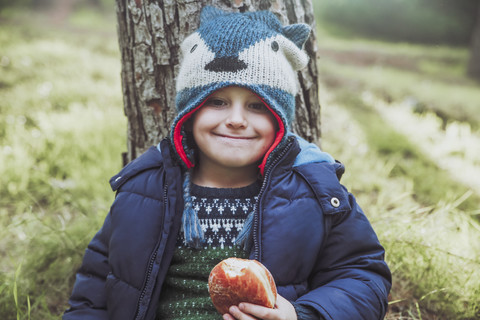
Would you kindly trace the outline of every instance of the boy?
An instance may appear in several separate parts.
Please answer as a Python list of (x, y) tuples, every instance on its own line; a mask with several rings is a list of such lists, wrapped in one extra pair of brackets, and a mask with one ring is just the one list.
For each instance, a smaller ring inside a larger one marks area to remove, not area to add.
[(209, 299), (207, 285), (209, 271), (221, 260), (233, 256), (259, 260), (270, 270), (276, 282), (279, 295), (274, 310), (245, 303), (230, 308), (223, 319), (382, 319), (386, 312), (391, 276), (384, 259), (384, 251), (368, 221), (354, 199), (338, 181), (345, 168), (314, 146), (288, 132), (293, 118), (297, 87), (296, 72), (307, 64), (308, 58), (301, 49), (310, 31), (308, 26), (299, 24), (283, 27), (271, 12), (227, 13), (208, 7), (202, 10), (200, 28), (182, 42), (183, 59), (177, 81), (177, 116), (172, 126), (171, 136), (128, 165), (110, 181), (117, 195), (103, 226), (88, 246), (64, 319), (220, 319)]

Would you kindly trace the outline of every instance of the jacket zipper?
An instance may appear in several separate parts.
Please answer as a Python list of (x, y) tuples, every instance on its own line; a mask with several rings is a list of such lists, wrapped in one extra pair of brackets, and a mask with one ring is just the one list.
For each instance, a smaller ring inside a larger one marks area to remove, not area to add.
[[(145, 284), (143, 288), (138, 301), (135, 315), (134, 319), (137, 320), (143, 319), (141, 317), (140, 310), (141, 304), (143, 300), (145, 297), (147, 288), (150, 281), (151, 276), (153, 268), (156, 258), (158, 254), (158, 250), (161, 241), (159, 240), (155, 247), (153, 255), (149, 263)], [(164, 189), (163, 196), (164, 204), (168, 203), (167, 202), (167, 197), (168, 183), (165, 183), (165, 187)], [(166, 213), (164, 213), (164, 218), (165, 219)], [(164, 220), (163, 225), (165, 225), (165, 220)]]
[(289, 150), (293, 144), (293, 139), (288, 142), (284, 149), (277, 155), (275, 157), (272, 161), (271, 165), (269, 165), (265, 173), (264, 179), (262, 185), (259, 195), (256, 209), (254, 214), (253, 231), (254, 253), (254, 259), (261, 262), (260, 249), (260, 245), (258, 237), (258, 231), (260, 220), (260, 209), (261, 205), (260, 205), (263, 201), (263, 195), (267, 185), (270, 179), (270, 175), (271, 173), (278, 163), (280, 159), (282, 159)]

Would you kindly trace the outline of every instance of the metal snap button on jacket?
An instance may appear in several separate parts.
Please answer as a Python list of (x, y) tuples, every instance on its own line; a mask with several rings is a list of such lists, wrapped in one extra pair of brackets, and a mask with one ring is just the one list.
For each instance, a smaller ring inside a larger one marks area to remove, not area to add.
[(331, 202), (332, 206), (336, 208), (339, 207), (340, 203), (339, 199), (335, 197), (333, 197), (330, 202)]

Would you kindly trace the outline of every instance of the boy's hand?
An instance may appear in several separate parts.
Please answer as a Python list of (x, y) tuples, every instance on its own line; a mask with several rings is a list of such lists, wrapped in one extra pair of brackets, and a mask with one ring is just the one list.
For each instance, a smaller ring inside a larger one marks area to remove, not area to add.
[(239, 306), (231, 306), (229, 309), (229, 314), (222, 315), (224, 320), (250, 320), (254, 319), (273, 320), (297, 320), (297, 316), (294, 308), (292, 304), (282, 296), (278, 295), (276, 304), (274, 309), (268, 308), (261, 306), (248, 303), (240, 303)]

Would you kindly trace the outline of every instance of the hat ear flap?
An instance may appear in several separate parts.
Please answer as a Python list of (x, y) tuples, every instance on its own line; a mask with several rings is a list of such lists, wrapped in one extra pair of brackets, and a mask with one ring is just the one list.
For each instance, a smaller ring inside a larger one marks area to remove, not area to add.
[(286, 37), (294, 43), (298, 48), (302, 49), (303, 46), (309, 36), (311, 31), (311, 27), (309, 25), (302, 23), (298, 23), (300, 24), (294, 24), (283, 27), (282, 30), (285, 37)]
[(205, 6), (202, 10), (200, 14), (200, 25), (202, 25), (202, 24), (210, 21), (214, 18), (224, 15), (226, 12), (220, 9), (210, 6)]

